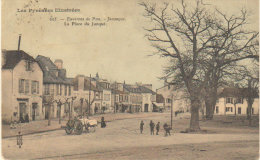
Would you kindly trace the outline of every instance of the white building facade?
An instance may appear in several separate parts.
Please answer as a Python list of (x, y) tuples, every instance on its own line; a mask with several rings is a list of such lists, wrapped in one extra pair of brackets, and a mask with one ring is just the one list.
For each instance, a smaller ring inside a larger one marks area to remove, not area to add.
[(44, 111), (42, 108), (42, 104), (43, 74), (42, 70), (39, 65), (35, 60), (35, 59), (23, 51), (22, 50), (18, 51), (4, 50), (2, 53), (3, 62), (2, 60), (2, 120), (8, 122), (15, 120), (20, 122), (27, 115), (29, 116), (29, 120), (39, 120), (44, 118)]

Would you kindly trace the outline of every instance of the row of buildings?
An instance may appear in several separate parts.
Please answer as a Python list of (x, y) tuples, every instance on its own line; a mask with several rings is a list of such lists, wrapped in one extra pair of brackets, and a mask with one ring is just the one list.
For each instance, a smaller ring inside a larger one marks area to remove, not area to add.
[[(218, 97), (215, 108), (214, 113), (216, 115), (245, 115), (249, 112), (248, 108), (247, 95), (248, 93), (247, 88), (227, 87), (223, 87), (218, 89)], [(156, 102), (159, 106), (163, 106), (167, 111), (168, 108), (168, 111), (172, 105), (175, 112), (176, 110), (181, 111), (189, 111), (190, 103), (187, 97), (187, 96), (183, 90), (175, 90), (174, 85), (174, 84), (169, 83), (165, 82), (163, 87), (156, 89), (156, 97), (157, 101)], [(252, 106), (251, 114), (255, 115), (259, 115), (259, 95), (258, 91), (254, 91), (253, 95), (252, 95), (254, 100)], [(206, 109), (205, 105), (202, 100), (201, 110), (202, 114), (206, 113)]]
[[(173, 84), (165, 82), (163, 87), (156, 89), (156, 93), (152, 89), (152, 84), (141, 84), (143, 83), (130, 84), (115, 82), (111, 82), (105, 79), (99, 78), (98, 72), (94, 77), (81, 75), (71, 78), (66, 76), (66, 70), (63, 66), (63, 62), (60, 58), (53, 62), (50, 58), (40, 55), (34, 58), (22, 50), (2, 50), (2, 120), (8, 122), (15, 120), (20, 120), (28, 115), (30, 120), (34, 120), (47, 119), (49, 116), (54, 118), (59, 117), (66, 117), (76, 115), (101, 113), (110, 112), (149, 112), (163, 110), (168, 110), (188, 112), (190, 104), (183, 91), (176, 91)], [(234, 115), (245, 114), (248, 112), (246, 98), (245, 100), (244, 91), (236, 88), (222, 88), (218, 94), (219, 98), (215, 108), (215, 114), (224, 115)], [(259, 114), (258, 103), (259, 103), (258, 93), (255, 97), (252, 110), (252, 114)]]
[(151, 112), (156, 99), (156, 93), (152, 89), (152, 85), (139, 83), (134, 84), (130, 84), (114, 82), (109, 82), (108, 80), (100, 78), (97, 72), (95, 77), (81, 75), (71, 78), (67, 77), (65, 68), (63, 68), (63, 62), (60, 58), (53, 62), (50, 58), (40, 55), (34, 58), (22, 50), (2, 50), (2, 120), (8, 122), (15, 120), (22, 120), (27, 114), (30, 120), (35, 120), (46, 119), (50, 116), (54, 118), (59, 117), (66, 117), (74, 115), (91, 114), (109, 112)]

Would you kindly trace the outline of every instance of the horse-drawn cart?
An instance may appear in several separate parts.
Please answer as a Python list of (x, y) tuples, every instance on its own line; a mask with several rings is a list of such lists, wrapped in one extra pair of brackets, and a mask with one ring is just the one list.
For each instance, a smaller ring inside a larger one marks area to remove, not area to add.
[(74, 120), (69, 120), (66, 125), (65, 130), (67, 134), (75, 134), (79, 135), (83, 133), (84, 127), (87, 132), (90, 132), (88, 131), (93, 130), (95, 133), (95, 127), (96, 127), (98, 123), (97, 120), (92, 119), (94, 120), (89, 119), (82, 117), (84, 118), (74, 118)]

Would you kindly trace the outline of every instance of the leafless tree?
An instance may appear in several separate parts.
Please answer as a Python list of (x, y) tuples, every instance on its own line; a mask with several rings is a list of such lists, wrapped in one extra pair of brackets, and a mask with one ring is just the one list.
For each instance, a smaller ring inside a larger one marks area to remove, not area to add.
[[(251, 51), (257, 43), (253, 40), (257, 39), (258, 33), (243, 30), (242, 26), (246, 24), (246, 12), (243, 10), (240, 16), (232, 16), (228, 17), (224, 14), (217, 10), (213, 13), (208, 11), (207, 8), (198, 1), (195, 6), (187, 6), (182, 0), (180, 7), (175, 8), (167, 3), (156, 5), (158, 4), (140, 3), (140, 5), (146, 10), (144, 16), (151, 21), (145, 29), (147, 32), (146, 36), (156, 50), (155, 54), (157, 54), (163, 57), (169, 58), (171, 64), (166, 70), (165, 78), (171, 78), (176, 85), (184, 86), (189, 96), (191, 104), (191, 111), (190, 130), (199, 130), (199, 108), (201, 103), (200, 99), (205, 93), (209, 92), (210, 98), (214, 91), (215, 94), (221, 76), (228, 66), (240, 60), (248, 58), (256, 58), (256, 56), (251, 54)], [(216, 99), (216, 95), (214, 100), (210, 100), (211, 106)], [(209, 86), (217, 86), (209, 91)]]

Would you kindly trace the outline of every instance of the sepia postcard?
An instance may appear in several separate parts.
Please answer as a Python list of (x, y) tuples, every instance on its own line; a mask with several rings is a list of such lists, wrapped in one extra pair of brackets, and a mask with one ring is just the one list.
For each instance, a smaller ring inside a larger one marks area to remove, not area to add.
[(48, 159), (127, 160), (259, 160), (259, 0), (165, 0), (161, 1), (149, 0), (1, 0), (1, 137), (1, 159), (13, 160)]

